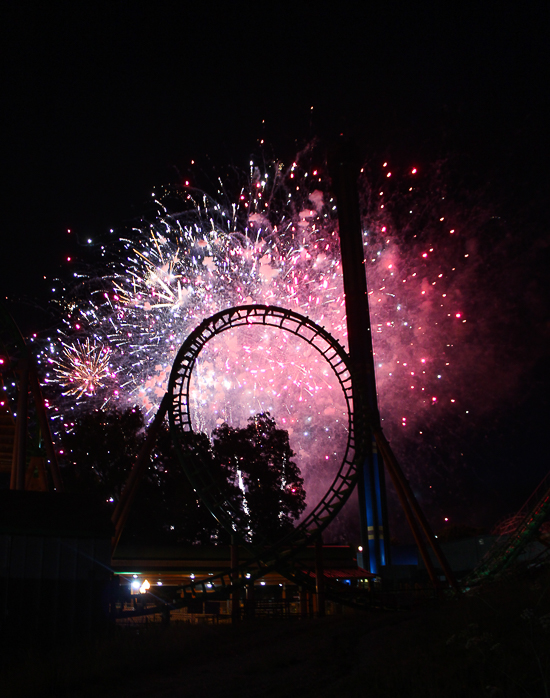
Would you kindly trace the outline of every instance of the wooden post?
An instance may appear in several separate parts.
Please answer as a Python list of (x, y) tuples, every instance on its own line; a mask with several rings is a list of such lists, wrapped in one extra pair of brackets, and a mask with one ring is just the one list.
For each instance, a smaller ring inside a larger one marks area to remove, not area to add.
[(236, 582), (239, 581), (238, 567), (239, 563), (238, 546), (235, 535), (231, 537), (231, 574), (233, 583), (231, 594), (231, 610), (232, 622), (235, 624), (239, 622), (240, 618), (240, 590)]
[(308, 614), (307, 592), (304, 586), (299, 588), (300, 615), (300, 617), (303, 619), (307, 618)]
[(318, 617), (325, 617), (325, 584), (324, 575), (323, 552), (323, 542), (321, 534), (315, 539), (315, 562), (316, 584), (316, 611)]
[(247, 617), (251, 618), (255, 618), (255, 591), (254, 580), (249, 580), (246, 587), (246, 613)]

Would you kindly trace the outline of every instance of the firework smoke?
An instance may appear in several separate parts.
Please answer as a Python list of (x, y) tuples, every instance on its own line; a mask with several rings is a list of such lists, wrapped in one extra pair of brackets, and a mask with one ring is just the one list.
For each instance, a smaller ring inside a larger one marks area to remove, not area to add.
[[(68, 428), (78, 407), (112, 400), (141, 406), (151, 418), (166, 389), (175, 354), (188, 333), (205, 318), (224, 308), (256, 302), (288, 307), (312, 318), (346, 346), (346, 326), (336, 210), (325, 171), (311, 166), (307, 154), (288, 167), (276, 162), (261, 168), (251, 162), (248, 182), (233, 200), (222, 194), (217, 200), (186, 186), (180, 193), (168, 188), (153, 195), (157, 214), (101, 248), (103, 269), (81, 277), (70, 293), (63, 293), (64, 325), (57, 338), (51, 338), (42, 355), (42, 364), (55, 363), (44, 379), (59, 386), (64, 396), (56, 418)], [(408, 440), (420, 444), (429, 433), (433, 449), (444, 431), (467, 430), (469, 421), (496, 401), (511, 387), (502, 382), (489, 398), (478, 399), (495, 359), (495, 341), (486, 341), (494, 328), (490, 313), (479, 315), (479, 303), (473, 302), (483, 272), (475, 238), (491, 216), (458, 206), (448, 194), (437, 170), (422, 174), (416, 167), (394, 172), (387, 162), (362, 172), (363, 231), (380, 408), (387, 435), (398, 445)], [(324, 493), (346, 441), (345, 403), (334, 378), (313, 349), (282, 332), (254, 328), (229, 331), (209, 342), (198, 359), (193, 385), (194, 427), (208, 433), (223, 421), (242, 427), (251, 414), (267, 410), (288, 432), (305, 480), (309, 507)], [(410, 474), (422, 468), (421, 463), (404, 464)], [(96, 368), (84, 370), (87, 357)]]

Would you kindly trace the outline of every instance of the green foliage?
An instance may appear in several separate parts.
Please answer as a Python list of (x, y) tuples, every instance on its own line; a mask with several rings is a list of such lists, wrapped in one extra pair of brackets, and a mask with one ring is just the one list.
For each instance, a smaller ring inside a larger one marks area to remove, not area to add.
[(123, 534), (123, 542), (131, 540), (141, 541), (150, 540), (181, 544), (205, 544), (225, 541), (224, 531), (210, 513), (190, 483), (179, 462), (175, 451), (166, 421), (162, 426), (151, 455), (151, 462), (146, 475), (140, 486)]
[[(251, 539), (264, 541), (278, 537), (289, 528), (305, 507), (305, 494), (298, 467), (293, 462), (287, 432), (276, 427), (275, 420), (267, 414), (251, 418), (246, 428), (234, 430), (224, 423), (213, 432), (213, 446), (205, 434), (196, 434), (192, 448), (201, 450), (201, 458), (208, 466), (221, 495), (231, 506), (239, 529), (248, 531)], [(162, 425), (151, 455), (151, 463), (140, 485), (123, 534), (122, 542), (149, 541), (183, 544), (229, 542), (229, 535), (212, 516), (181, 468), (174, 449), (166, 421)], [(74, 427), (62, 435), (64, 457), (63, 478), (69, 491), (86, 492), (96, 496), (99, 505), (114, 509), (145, 438), (146, 430), (143, 416), (138, 408), (126, 409), (109, 408), (90, 412), (76, 420)]]
[(71, 491), (94, 493), (102, 503), (118, 500), (120, 493), (145, 437), (144, 419), (139, 409), (135, 408), (122, 411), (115, 408), (104, 410), (94, 410), (77, 419), (72, 429), (61, 434), (65, 465), (63, 472), (63, 477), (67, 487)]
[[(172, 445), (168, 425), (163, 423), (151, 455), (151, 462), (140, 485), (123, 533), (122, 542), (143, 541), (190, 544), (215, 542), (219, 533), (219, 526), (200, 500), (180, 467)], [(65, 458), (63, 478), (69, 491), (86, 492), (96, 496), (98, 503), (113, 510), (144, 441), (146, 431), (143, 417), (138, 407), (122, 411), (114, 408), (89, 412), (76, 421), (73, 429), (63, 435), (62, 441)]]
[(255, 542), (273, 541), (290, 529), (305, 507), (305, 491), (298, 466), (291, 460), (294, 454), (290, 447), (288, 432), (277, 428), (275, 420), (266, 412), (250, 418), (246, 427), (238, 429), (232, 428), (225, 423), (213, 431), (213, 453), (215, 462), (219, 463), (227, 479), (236, 491), (232, 503), (234, 508), (241, 511), (241, 524)]

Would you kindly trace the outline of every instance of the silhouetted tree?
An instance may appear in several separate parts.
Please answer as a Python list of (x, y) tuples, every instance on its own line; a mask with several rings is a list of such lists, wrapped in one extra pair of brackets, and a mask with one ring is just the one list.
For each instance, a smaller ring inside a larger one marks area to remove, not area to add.
[[(123, 411), (110, 407), (84, 414), (76, 420), (73, 428), (62, 435), (64, 457), (63, 478), (68, 491), (85, 492), (97, 498), (98, 505), (113, 510), (145, 438), (145, 424), (141, 411), (135, 407)], [(182, 543), (206, 543), (218, 541), (223, 534), (219, 526), (192, 487), (175, 454), (167, 423), (162, 426), (151, 456), (151, 463), (140, 485), (122, 536), (122, 542), (134, 540)]]
[(240, 498), (234, 505), (242, 511), (242, 525), (252, 539), (257, 542), (275, 540), (293, 527), (293, 523), (305, 509), (305, 492), (299, 468), (292, 460), (294, 455), (289, 443), (288, 431), (277, 428), (275, 420), (266, 412), (250, 418), (245, 428), (233, 428), (225, 423), (215, 429), (212, 435), (214, 459), (221, 464), (227, 479), (240, 490)]
[(137, 407), (123, 411), (113, 408), (96, 410), (84, 414), (75, 421), (73, 428), (62, 433), (61, 437), (64, 459), (63, 478), (68, 490), (95, 494), (102, 503), (117, 501), (132, 466), (136, 458), (145, 437), (145, 427), (142, 413)]
[[(305, 494), (299, 470), (293, 461), (287, 432), (276, 427), (275, 421), (267, 414), (260, 414), (250, 419), (246, 428), (234, 429), (224, 423), (213, 432), (213, 445), (204, 433), (193, 436), (193, 452), (200, 452), (201, 466), (208, 468), (219, 494), (231, 505), (238, 528), (255, 541), (273, 540), (290, 529), (305, 507)], [(183, 543), (229, 542), (229, 535), (210, 513), (184, 472), (175, 452), (166, 421), (162, 426), (151, 456), (151, 463), (140, 485), (123, 533), (122, 542), (132, 540)], [(85, 492), (96, 496), (99, 505), (113, 510), (145, 438), (146, 429), (142, 412), (136, 407), (122, 411), (112, 407), (84, 414), (76, 420), (73, 429), (62, 434), (64, 456), (63, 477), (68, 491)]]

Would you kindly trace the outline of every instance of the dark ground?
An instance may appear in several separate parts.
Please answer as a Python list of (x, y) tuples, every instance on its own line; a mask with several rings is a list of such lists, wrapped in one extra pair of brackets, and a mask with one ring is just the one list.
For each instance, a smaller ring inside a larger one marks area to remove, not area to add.
[(4, 695), (14, 698), (32, 697), (87, 698), (94, 696), (136, 698), (235, 697), (315, 696), (319, 698), (353, 695), (419, 698), (489, 696), (549, 696), (550, 677), (550, 571), (538, 570), (454, 599), (433, 601), (411, 610), (346, 614), (308, 621), (258, 621), (239, 625), (156, 627), (119, 633), (87, 647), (31, 656), (24, 667), (5, 667), (3, 674)]

